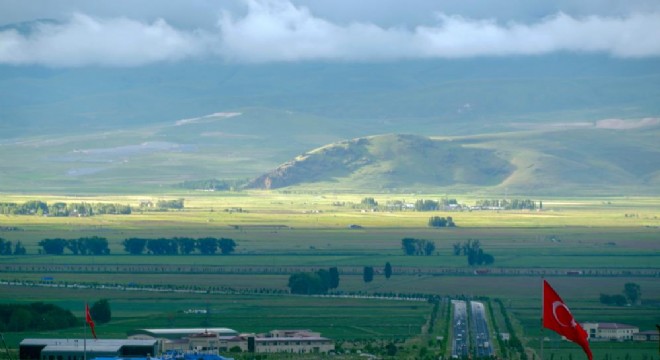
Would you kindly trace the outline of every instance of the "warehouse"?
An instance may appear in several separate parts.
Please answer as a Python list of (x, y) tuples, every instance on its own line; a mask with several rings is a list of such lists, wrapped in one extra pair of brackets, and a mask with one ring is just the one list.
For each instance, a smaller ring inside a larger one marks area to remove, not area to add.
[(104, 339), (40, 339), (28, 338), (21, 341), (19, 348), (19, 355), (21, 360), (82, 360), (86, 357), (88, 359), (99, 357), (148, 357), (158, 353), (157, 340)]

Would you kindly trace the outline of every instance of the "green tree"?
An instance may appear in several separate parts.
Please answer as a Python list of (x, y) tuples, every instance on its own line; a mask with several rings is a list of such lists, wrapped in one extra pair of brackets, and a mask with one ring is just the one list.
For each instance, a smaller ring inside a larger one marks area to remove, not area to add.
[(302, 272), (293, 274), (289, 277), (288, 286), (292, 294), (305, 294), (309, 295), (316, 294), (322, 294), (327, 293), (328, 289), (320, 275), (316, 272)]
[(191, 253), (195, 250), (196, 244), (194, 239), (190, 238), (174, 238), (177, 242), (179, 249), (179, 253), (186, 255), (187, 255)]
[(432, 241), (426, 241), (424, 244), (424, 254), (428, 256), (428, 255), (432, 255), (435, 250), (435, 243)]
[(411, 238), (405, 238), (401, 240), (402, 244), (402, 250), (403, 248), (405, 254), (408, 255), (413, 255), (416, 253), (417, 249), (417, 239)]
[(11, 241), (0, 238), (0, 255), (11, 255), (12, 253), (12, 243)]
[(386, 350), (386, 354), (389, 356), (396, 356), (398, 350), (396, 345), (393, 343), (391, 342), (387, 344), (385, 348)]
[(68, 241), (64, 239), (55, 238), (57, 239), (46, 239), (39, 241), (38, 245), (42, 247), (44, 252), (47, 254), (52, 254), (59, 255), (63, 254), (65, 247)]
[(334, 289), (338, 288), (339, 284), (339, 275), (338, 268), (336, 267), (331, 267), (330, 269), (329, 267), (330, 280), (330, 284), (329, 289)]
[(225, 255), (231, 254), (235, 250), (236, 244), (234, 240), (226, 238), (222, 238), (218, 241), (218, 245), (220, 249), (222, 254)]
[(631, 304), (635, 305), (639, 303), (641, 299), (641, 288), (639, 284), (633, 283), (626, 283), (624, 286), (624, 291), (623, 291), (626, 297), (630, 302)]
[(391, 277), (392, 273), (392, 267), (390, 263), (388, 262), (387, 261), (384, 268), (384, 272), (386, 279), (389, 279)]
[(136, 255), (142, 254), (145, 249), (145, 247), (147, 243), (147, 239), (137, 238), (128, 238), (130, 239), (125, 239), (122, 244), (123, 244), (124, 248), (125, 251), (131, 254)]
[(372, 197), (366, 197), (361, 200), (361, 205), (372, 208), (378, 206), (378, 202)]
[(212, 238), (208, 237), (210, 238), (202, 238), (197, 240), (197, 244), (198, 248), (202, 254), (209, 255), (215, 254), (217, 250), (218, 246), (218, 242), (216, 238)]
[(26, 254), (26, 250), (24, 246), (22, 244), (20, 240), (15, 244), (14, 255), (24, 255)]
[(365, 266), (363, 270), (363, 279), (365, 283), (369, 283), (369, 282), (373, 281), (374, 273), (373, 267), (369, 266)]
[(28, 329), (33, 320), (33, 316), (29, 310), (23, 308), (19, 308), (12, 313), (9, 320), (8, 327), (9, 331), (15, 331), (20, 332)]
[(88, 254), (95, 255), (106, 255), (110, 253), (110, 249), (108, 247), (108, 242), (106, 238), (95, 236), (84, 238), (78, 239), (84, 243), (84, 247), (87, 251)]
[(109, 322), (111, 319), (111, 310), (109, 302), (107, 299), (101, 299), (93, 304), (90, 308), (90, 314), (93, 320), (98, 323), (101, 324)]

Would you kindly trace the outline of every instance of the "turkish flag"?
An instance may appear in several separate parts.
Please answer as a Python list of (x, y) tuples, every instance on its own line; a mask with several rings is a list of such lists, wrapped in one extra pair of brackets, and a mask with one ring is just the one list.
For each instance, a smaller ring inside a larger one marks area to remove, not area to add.
[(86, 302), (85, 308), (86, 306), (86, 321), (87, 323), (90, 327), (94, 339), (97, 339), (97, 337), (95, 333), (95, 325), (92, 319), (89, 308), (88, 304)]
[(588, 335), (584, 329), (575, 320), (569, 309), (563, 301), (546, 280), (544, 280), (543, 295), (543, 327), (550, 329), (567, 338), (567, 339), (580, 345), (587, 355), (589, 360), (592, 360), (592, 355), (588, 341)]

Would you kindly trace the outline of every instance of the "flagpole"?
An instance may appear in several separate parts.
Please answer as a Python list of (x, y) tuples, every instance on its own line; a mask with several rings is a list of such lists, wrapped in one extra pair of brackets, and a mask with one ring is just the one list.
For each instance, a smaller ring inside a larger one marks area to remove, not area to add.
[(86, 351), (86, 333), (87, 323), (86, 319), (87, 313), (87, 303), (85, 303), (85, 311), (84, 330), (84, 353), (83, 360), (87, 360)]
[(544, 290), (545, 289), (543, 281), (544, 281), (544, 277), (543, 274), (541, 278), (542, 280), (542, 304), (541, 308), (540, 329), (540, 360), (544, 360), (544, 341), (543, 337), (544, 331), (543, 332), (544, 327), (543, 320), (543, 306), (544, 306), (543, 302), (545, 301)]

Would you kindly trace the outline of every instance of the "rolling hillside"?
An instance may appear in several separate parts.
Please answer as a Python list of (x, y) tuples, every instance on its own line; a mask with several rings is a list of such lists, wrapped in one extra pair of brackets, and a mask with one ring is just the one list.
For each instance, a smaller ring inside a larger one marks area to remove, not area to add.
[(356, 139), (326, 146), (301, 155), (270, 172), (251, 181), (246, 187), (251, 188), (273, 189), (298, 185), (302, 183), (349, 180), (379, 184), (384, 188), (403, 188), (415, 186), (427, 187), (432, 186), (438, 187), (459, 184), (482, 186), (496, 185), (510, 175), (513, 168), (507, 161), (496, 156), (493, 151), (461, 146), (450, 141), (433, 140), (424, 137), (412, 135), (384, 135)]
[(576, 128), (530, 131), (462, 137), (446, 137), (434, 139), (410, 135), (388, 135), (367, 137), (336, 143), (307, 152), (250, 181), (248, 188), (274, 189), (286, 187), (318, 188), (327, 190), (400, 191), (471, 191), (555, 195), (563, 194), (586, 195), (657, 194), (660, 183), (660, 146), (656, 143), (660, 130), (659, 122), (655, 121), (651, 125), (641, 128), (617, 128), (583, 124)]

